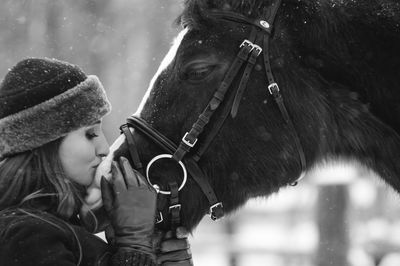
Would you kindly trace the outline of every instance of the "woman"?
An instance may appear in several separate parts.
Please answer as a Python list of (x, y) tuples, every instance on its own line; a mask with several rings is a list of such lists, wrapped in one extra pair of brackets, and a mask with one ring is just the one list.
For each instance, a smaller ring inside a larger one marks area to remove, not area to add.
[[(88, 76), (77, 66), (53, 59), (41, 59), (34, 58), (21, 61), (8, 72), (0, 86), (0, 265), (16, 266), (23, 265), (153, 265), (157, 263), (164, 265), (191, 265), (189, 248), (184, 230), (180, 234), (182, 239), (164, 238), (156, 256), (153, 248), (156, 195), (153, 188), (149, 187), (144, 178), (132, 169), (125, 157), (118, 163), (113, 164), (111, 181), (101, 180), (104, 207), (93, 213), (85, 202), (88, 195), (87, 189), (94, 187), (94, 174), (103, 157), (107, 155), (109, 147), (101, 128), (101, 118), (109, 112), (111, 107), (101, 83), (96, 76)], [(114, 233), (108, 244), (87, 230), (83, 225), (91, 225), (91, 230), (98, 231), (97, 217), (106, 217)]]

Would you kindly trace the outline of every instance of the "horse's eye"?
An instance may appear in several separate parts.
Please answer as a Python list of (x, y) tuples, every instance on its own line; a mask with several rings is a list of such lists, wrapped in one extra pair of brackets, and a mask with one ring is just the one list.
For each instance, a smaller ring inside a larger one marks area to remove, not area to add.
[(201, 67), (193, 68), (189, 69), (184, 73), (183, 78), (183, 79), (191, 81), (199, 81), (204, 79), (205, 78), (213, 71), (214, 67), (212, 66), (203, 66)]

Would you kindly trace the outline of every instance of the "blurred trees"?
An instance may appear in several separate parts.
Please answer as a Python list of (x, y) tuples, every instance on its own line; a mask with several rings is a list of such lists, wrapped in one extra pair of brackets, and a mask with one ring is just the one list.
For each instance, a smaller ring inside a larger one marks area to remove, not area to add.
[(106, 89), (113, 107), (112, 114), (105, 118), (105, 131), (110, 143), (119, 135), (118, 126), (124, 122), (125, 118), (135, 111), (152, 77), (175, 36), (180, 28), (173, 23), (181, 8), (179, 0), (154, 0), (150, 1), (142, 0), (91, 0), (73, 1), (51, 0), (8, 0), (3, 2), (0, 11), (0, 75), (2, 79), (9, 68), (24, 57), (53, 57), (79, 65), (88, 74), (94, 74), (98, 76)]

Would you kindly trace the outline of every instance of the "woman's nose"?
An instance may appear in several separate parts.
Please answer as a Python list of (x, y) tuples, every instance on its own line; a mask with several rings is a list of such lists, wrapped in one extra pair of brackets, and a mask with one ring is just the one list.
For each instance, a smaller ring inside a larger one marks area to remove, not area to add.
[(96, 152), (97, 156), (102, 157), (104, 157), (108, 155), (109, 153), (109, 145), (104, 135), (102, 134), (101, 138), (99, 140), (98, 146)]

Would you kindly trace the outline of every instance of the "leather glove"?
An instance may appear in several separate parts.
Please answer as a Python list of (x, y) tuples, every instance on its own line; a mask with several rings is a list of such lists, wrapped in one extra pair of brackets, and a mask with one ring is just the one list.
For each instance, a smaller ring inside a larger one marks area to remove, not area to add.
[(119, 162), (120, 168), (115, 161), (112, 166), (112, 178), (110, 183), (102, 176), (101, 185), (102, 197), (104, 208), (108, 214), (114, 233), (114, 245), (119, 248), (140, 251), (148, 254), (153, 255), (152, 238), (154, 227), (156, 208), (156, 203), (157, 195), (155, 190), (149, 185), (144, 177), (132, 168), (126, 158), (121, 157)]
[(160, 246), (157, 251), (156, 257), (157, 265), (168, 266), (193, 266), (193, 263), (190, 249), (190, 245), (187, 238), (188, 234), (186, 228), (182, 227), (177, 227), (175, 235), (172, 231), (168, 231), (162, 239)]

